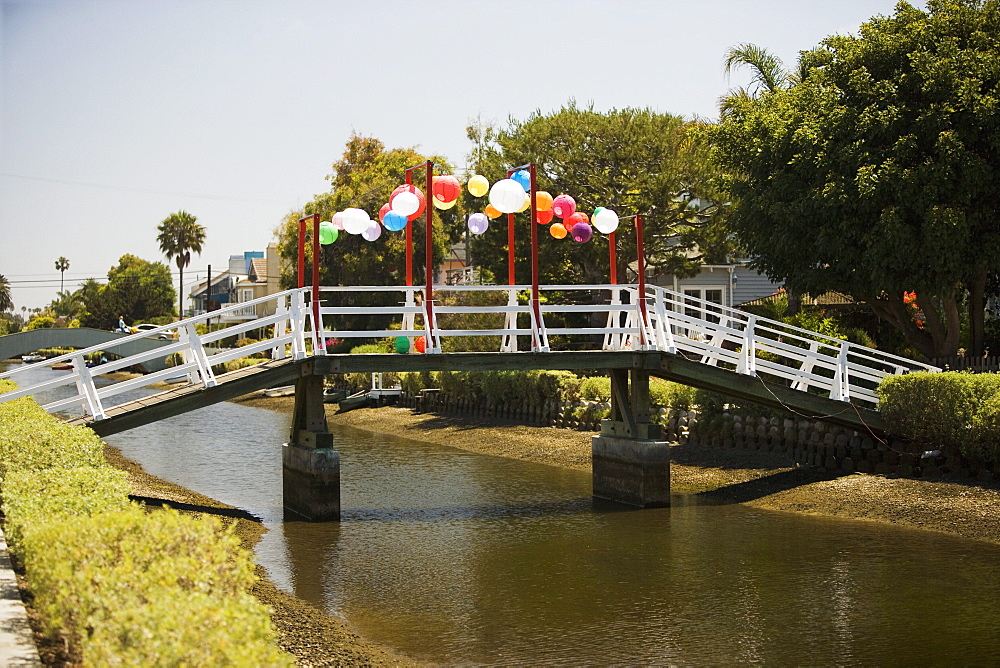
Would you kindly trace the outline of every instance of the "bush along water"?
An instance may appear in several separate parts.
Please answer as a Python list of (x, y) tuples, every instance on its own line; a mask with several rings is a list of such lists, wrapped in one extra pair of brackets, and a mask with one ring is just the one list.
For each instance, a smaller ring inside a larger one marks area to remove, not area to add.
[[(44, 634), (63, 643), (72, 664), (97, 665), (295, 665), (291, 657), (277, 648), (268, 609), (248, 592), (255, 579), (252, 557), (232, 531), (215, 517), (186, 515), (170, 509), (148, 512), (128, 498), (130, 487), (126, 474), (110, 467), (103, 458), (103, 444), (90, 429), (63, 424), (40, 408), (31, 398), (0, 404), (0, 490), (11, 552), (25, 568), (25, 579)], [(0, 392), (14, 390), (12, 382), (0, 380)]]

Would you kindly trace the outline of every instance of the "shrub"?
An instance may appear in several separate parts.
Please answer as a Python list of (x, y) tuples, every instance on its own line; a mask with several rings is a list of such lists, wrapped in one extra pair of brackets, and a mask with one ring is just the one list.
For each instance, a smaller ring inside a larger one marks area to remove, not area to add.
[(580, 385), (580, 398), (589, 401), (597, 401), (604, 403), (611, 401), (611, 378), (607, 376), (592, 376), (589, 378), (584, 378)]
[[(1000, 389), (1000, 377), (993, 374), (974, 374), (959, 372), (929, 373), (922, 372), (885, 378), (876, 390), (880, 398), (879, 410), (885, 419), (890, 432), (918, 444), (956, 449), (964, 454), (976, 449), (972, 444), (972, 427), (977, 414)], [(985, 421), (982, 426), (984, 435), (988, 431)]]

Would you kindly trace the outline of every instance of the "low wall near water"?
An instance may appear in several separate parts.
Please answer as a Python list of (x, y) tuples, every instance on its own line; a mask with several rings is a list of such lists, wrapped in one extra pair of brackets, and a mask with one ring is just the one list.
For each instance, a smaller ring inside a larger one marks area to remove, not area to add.
[[(986, 464), (968, 461), (957, 453), (927, 452), (899, 440), (885, 441), (872, 434), (865, 434), (829, 425), (817, 420), (753, 417), (726, 412), (714, 415), (701, 415), (695, 410), (662, 409), (653, 417), (663, 428), (664, 440), (715, 447), (757, 450), (788, 455), (789, 463), (847, 473), (857, 472), (896, 475), (906, 477), (932, 477), (949, 474), (959, 477), (973, 477), (982, 482), (992, 481), (1000, 472)], [(579, 429), (599, 432), (601, 409), (607, 405), (594, 402), (579, 402), (571, 405), (552, 401), (540, 407), (471, 401), (436, 392), (426, 392), (415, 396), (403, 395), (399, 403), (421, 412), (446, 413), (491, 419), (507, 419), (530, 425)]]

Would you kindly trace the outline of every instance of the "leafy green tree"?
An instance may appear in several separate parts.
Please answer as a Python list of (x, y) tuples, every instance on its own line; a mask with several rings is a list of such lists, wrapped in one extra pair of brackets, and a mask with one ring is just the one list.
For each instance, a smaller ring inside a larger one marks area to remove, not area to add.
[[(539, 190), (573, 196), (579, 210), (590, 214), (598, 206), (610, 207), (623, 217), (638, 213), (644, 215), (646, 263), (652, 269), (686, 276), (697, 272), (703, 262), (722, 263), (733, 249), (724, 225), (726, 197), (713, 188), (710, 177), (715, 173), (708, 159), (708, 150), (691, 131), (701, 123), (646, 109), (623, 109), (600, 113), (591, 108), (581, 109), (573, 102), (549, 115), (536, 110), (526, 121), (510, 120), (505, 130), (476, 124), (467, 129), (474, 147), (470, 160), (471, 169), (493, 181), (506, 177), (509, 169), (527, 163), (535, 163)], [(609, 251), (607, 237), (597, 232), (589, 243), (577, 244), (569, 238), (553, 239), (547, 226), (539, 228), (539, 271), (541, 283), (607, 283), (609, 267)], [(507, 276), (507, 215), (493, 220), (487, 232), (471, 240), (476, 265), (497, 276)], [(516, 215), (515, 281), (530, 283), (528, 211)], [(624, 220), (617, 235), (620, 272), (637, 256), (632, 223)], [(469, 210), (483, 210), (488, 200), (466, 194), (465, 203)]]
[(11, 295), (10, 284), (8, 280), (4, 275), (0, 274), (0, 312), (8, 311), (13, 309), (14, 305)]
[(189, 265), (192, 251), (200, 254), (206, 235), (205, 227), (197, 223), (197, 218), (188, 212), (181, 210), (170, 215), (162, 221), (158, 227), (158, 233), (157, 240), (161, 251), (166, 255), (168, 262), (173, 259), (179, 271), (178, 298), (178, 314), (183, 318), (183, 270)]
[(74, 292), (64, 291), (57, 293), (57, 297), (50, 304), (49, 308), (56, 316), (65, 317), (72, 319), (78, 317), (84, 307), (81, 289)]
[[(900, 330), (908, 344), (929, 358), (954, 354), (960, 342), (961, 306), (966, 299), (971, 327), (970, 353), (981, 353), (986, 279), (1000, 267), (1000, 230), (995, 203), (1000, 195), (998, 160), (1000, 141), (1000, 4), (995, 0), (929, 0), (926, 12), (900, 2), (891, 17), (877, 17), (862, 25), (858, 36), (829, 36), (818, 49), (802, 54), (802, 82), (755, 98), (730, 98), (731, 107), (718, 125), (707, 132), (720, 165), (729, 172), (727, 185), (738, 204), (732, 215), (732, 227), (759, 267), (772, 279), (788, 281), (810, 292), (836, 290), (866, 301), (879, 316)], [(904, 293), (915, 294), (917, 307), (903, 301)]]
[[(379, 139), (354, 135), (348, 140), (342, 158), (332, 165), (333, 172), (325, 178), (332, 184), (329, 192), (318, 195), (300, 211), (290, 212), (276, 231), (279, 255), (283, 258), (286, 269), (282, 276), (282, 286), (289, 287), (296, 285), (298, 230), (298, 220), (305, 215), (319, 214), (322, 221), (330, 221), (335, 213), (349, 207), (362, 208), (374, 219), (395, 188), (405, 182), (405, 171), (430, 159), (434, 164), (434, 174), (451, 174), (453, 170), (446, 160), (438, 156), (426, 157), (413, 149), (403, 148), (387, 149)], [(405, 285), (406, 248), (405, 231), (393, 232), (383, 229), (380, 238), (373, 242), (341, 231), (335, 243), (323, 247), (320, 268), (320, 285)], [(445, 211), (434, 209), (434, 264), (441, 262), (458, 226), (461, 208), (456, 207)], [(413, 281), (418, 285), (423, 283), (425, 252), (424, 216), (413, 222)], [(388, 299), (392, 304), (399, 301), (398, 296), (366, 294), (339, 294), (326, 300), (329, 305), (374, 305)], [(311, 226), (307, 226), (306, 283), (310, 283), (312, 261)], [(422, 192), (425, 188), (425, 169), (412, 172), (412, 181)]]
[(109, 270), (107, 285), (101, 285), (96, 279), (88, 279), (79, 290), (85, 309), (79, 318), (83, 326), (112, 330), (117, 324), (119, 315), (129, 324), (172, 315), (175, 296), (168, 266), (159, 262), (150, 262), (126, 253), (121, 257), (118, 264)]
[(68, 259), (62, 256), (60, 256), (55, 262), (55, 267), (57, 271), (60, 271), (60, 292), (64, 291), (64, 275), (65, 271), (69, 268), (70, 264)]

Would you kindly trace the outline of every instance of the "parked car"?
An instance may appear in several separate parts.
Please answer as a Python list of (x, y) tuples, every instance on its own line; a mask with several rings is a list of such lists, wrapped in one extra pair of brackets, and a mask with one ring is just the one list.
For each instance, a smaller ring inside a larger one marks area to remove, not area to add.
[[(158, 325), (145, 323), (132, 327), (133, 333), (138, 333), (143, 331), (154, 330), (162, 326)], [(156, 338), (163, 340), (168, 340), (177, 338), (177, 334), (176, 330), (160, 331), (156, 334)]]

